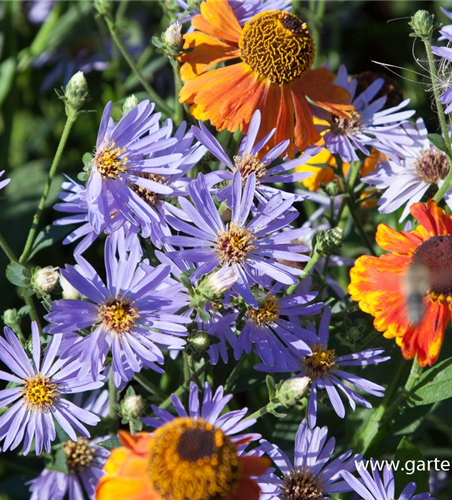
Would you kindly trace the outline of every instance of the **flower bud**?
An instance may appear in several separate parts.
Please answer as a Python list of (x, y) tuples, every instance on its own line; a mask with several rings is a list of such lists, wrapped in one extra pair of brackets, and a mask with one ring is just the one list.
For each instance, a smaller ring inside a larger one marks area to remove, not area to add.
[(317, 235), (317, 241), (315, 249), (319, 254), (325, 256), (330, 255), (336, 252), (341, 246), (343, 241), (344, 233), (342, 228), (336, 227), (323, 232), (319, 232)]
[(326, 185), (325, 188), (326, 193), (331, 197), (337, 196), (339, 189), (338, 182), (335, 180), (333, 180)]
[(49, 293), (54, 290), (58, 283), (60, 276), (60, 274), (57, 267), (48, 266), (43, 268), (36, 268), (32, 280), (32, 284), (34, 289), (40, 294), (45, 294)]
[(62, 298), (65, 299), (71, 299), (76, 300), (80, 299), (81, 295), (80, 294), (64, 277), (65, 276), (60, 275), (60, 285), (62, 289)]
[(209, 349), (211, 342), (208, 333), (204, 331), (196, 331), (190, 335), (187, 339), (187, 346), (189, 351), (193, 353), (200, 354), (207, 351)]
[(285, 381), (277, 388), (276, 393), (277, 398), (285, 407), (289, 407), (295, 404), (304, 397), (310, 383), (311, 379), (307, 376), (301, 377), (298, 376)]
[(177, 49), (181, 49), (183, 44), (183, 37), (181, 31), (183, 26), (177, 21), (173, 22), (164, 33), (163, 37), (163, 41), (170, 47)]
[(79, 71), (73, 75), (66, 86), (64, 96), (67, 107), (74, 111), (79, 111), (84, 105), (88, 98), (88, 87), (86, 79), (82, 71)]
[(146, 405), (144, 400), (142, 396), (134, 394), (126, 396), (120, 403), (120, 414), (124, 420), (128, 421), (137, 420), (141, 417), (145, 409)]
[(410, 35), (412, 37), (417, 37), (424, 41), (428, 41), (431, 37), (434, 27), (434, 16), (425, 10), (419, 10), (413, 15), (409, 24), (413, 31)]
[(234, 267), (226, 267), (226, 266), (208, 276), (205, 282), (205, 288), (207, 292), (207, 295), (213, 298), (220, 297), (236, 283), (239, 277), (237, 272)]
[(133, 94), (127, 98), (124, 103), (122, 109), (124, 117), (126, 115), (136, 107), (139, 103), (138, 99)]
[(19, 323), (20, 319), (20, 317), (17, 310), (15, 309), (8, 309), (4, 311), (2, 318), (4, 324), (14, 330), (14, 327)]

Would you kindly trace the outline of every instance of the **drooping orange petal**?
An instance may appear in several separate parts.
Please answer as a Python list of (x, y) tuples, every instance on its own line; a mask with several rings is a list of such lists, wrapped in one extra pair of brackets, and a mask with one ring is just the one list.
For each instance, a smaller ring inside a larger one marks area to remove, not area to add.
[[(268, 148), (275, 146), (286, 140), (291, 140), (287, 152), (290, 157), (294, 157), (294, 152), (293, 141), (295, 124), (294, 113), (294, 108), (289, 88), (283, 86), (280, 91), (279, 108), (278, 115), (276, 121), (276, 132), (269, 144)], [(272, 114), (266, 111), (265, 116), (271, 115)]]
[(240, 479), (236, 487), (234, 494), (229, 496), (226, 500), (258, 500), (260, 496), (260, 489), (257, 483), (249, 478), (244, 477)]
[(271, 466), (271, 462), (268, 457), (248, 456), (242, 456), (241, 460), (243, 468), (242, 470), (244, 475), (251, 476), (259, 476), (265, 473), (267, 469)]
[(445, 211), (440, 207), (437, 206), (436, 202), (428, 199), (427, 206), (422, 203), (416, 203), (411, 206), (410, 211), (411, 213), (428, 232), (430, 236), (448, 234), (452, 234), (452, 217), (447, 215)]
[(181, 55), (180, 62), (183, 63), (180, 69), (181, 78), (184, 82), (202, 73), (211, 67), (223, 61), (233, 59), (238, 57), (239, 53), (236, 48), (227, 43), (222, 42), (204, 33), (198, 32), (193, 32), (185, 35), (184, 49), (191, 50)]
[(298, 86), (294, 85), (291, 89), (291, 95), (294, 106), (295, 116), (295, 128), (294, 132), (295, 138), (294, 143), (300, 151), (304, 151), (308, 146), (320, 140), (321, 136), (314, 126), (313, 115), (304, 94), (298, 90)]
[(133, 435), (123, 430), (119, 430), (118, 435), (121, 442), (125, 447), (129, 449), (138, 454), (147, 455), (149, 448), (149, 444), (152, 437), (150, 433), (144, 432), (139, 432)]
[(232, 42), (237, 44), (242, 33), (242, 28), (239, 23), (235, 14), (227, 0), (208, 0), (200, 4), (201, 14), (196, 15), (192, 20), (192, 26), (197, 29), (221, 40)]
[(418, 246), (423, 243), (423, 239), (415, 233), (394, 230), (386, 224), (383, 223), (378, 225), (376, 236), (376, 242), (382, 249), (399, 254), (412, 255)]
[(320, 67), (309, 71), (297, 82), (297, 86), (303, 94), (307, 96), (318, 106), (334, 114), (345, 117), (350, 117), (348, 112), (353, 110), (354, 106), (350, 104), (350, 95), (346, 89), (334, 84), (334, 77), (333, 73), (324, 67)]

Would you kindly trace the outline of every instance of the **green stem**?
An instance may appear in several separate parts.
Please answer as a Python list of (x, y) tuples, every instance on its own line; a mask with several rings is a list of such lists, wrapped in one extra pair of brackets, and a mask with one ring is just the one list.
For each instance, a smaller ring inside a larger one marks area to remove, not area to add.
[(266, 405), (261, 408), (255, 412), (247, 416), (246, 419), (257, 419), (263, 416), (281, 406), (282, 406), (281, 402), (276, 398), (274, 398)]
[(14, 253), (9, 246), (7, 242), (1, 233), (0, 234), (0, 246), (10, 261), (11, 262), (18, 262), (18, 260)]
[[(314, 252), (314, 253), (311, 257), (311, 258), (303, 270), (304, 271), (304, 275), (303, 275), (299, 278), (299, 282), (300, 281), (308, 277), (309, 273), (311, 270), (316, 264), (320, 259), (323, 256), (316, 252)], [(297, 283), (292, 285), (287, 289), (286, 294), (287, 296), (293, 293), (299, 284), (300, 283)]]
[(183, 121), (184, 109), (183, 104), (179, 102), (179, 94), (182, 87), (182, 82), (180, 76), (179, 69), (179, 65), (177, 61), (175, 61), (172, 64), (174, 76), (175, 92), (175, 96), (174, 105), (175, 111), (174, 120), (177, 126)]
[(229, 376), (228, 377), (224, 386), (225, 393), (229, 393), (232, 389), (235, 382), (239, 376), (240, 374), (241, 369), (246, 359), (246, 357), (245, 356), (241, 356), (237, 363), (234, 366)]
[(28, 234), (24, 249), (19, 261), (22, 264), (28, 261), (31, 252), (38, 228), (39, 224), (51, 186), (53, 179), (55, 175), (63, 152), (72, 127), (77, 118), (78, 114), (74, 112), (68, 111), (67, 117), (61, 138), (50, 169), (47, 180), (37, 211), (34, 216), (30, 230)]
[(117, 407), (116, 409), (117, 401), (117, 396), (118, 392), (113, 380), (113, 370), (111, 370), (108, 383), (109, 397), (109, 418), (112, 432), (116, 434), (117, 428)]
[(190, 376), (190, 379), (194, 381), (199, 388), (203, 387), (202, 386), (198, 377), (196, 373), (195, 365), (193, 356), (189, 354), (188, 359), (188, 364)]
[(134, 375), (134, 379), (143, 387), (152, 394), (156, 396), (158, 399), (163, 400), (166, 398), (166, 394), (156, 385), (145, 377), (143, 374), (139, 373), (135, 373)]
[(433, 92), (438, 116), (442, 134), (446, 145), (448, 161), (450, 166), (449, 172), (441, 187), (438, 190), (433, 199), (437, 203), (442, 199), (449, 189), (452, 183), (452, 155), (451, 140), (447, 126), (447, 122), (442, 103), (440, 101), (440, 91), (437, 84), (437, 75), (435, 61), (431, 45), (431, 39), (423, 40), (425, 46), (432, 83)]
[(347, 202), (349, 206), (350, 213), (354, 221), (360, 235), (372, 255), (375, 256), (377, 255), (373, 247), (373, 243), (366, 232), (358, 215), (355, 210), (356, 206), (354, 202), (351, 198), (347, 198)]
[[(180, 397), (186, 392), (189, 387), (190, 383), (190, 380), (183, 382), (183, 384), (172, 394), (178, 397)], [(164, 409), (168, 408), (172, 403), (172, 395), (168, 397), (159, 406), (159, 408)], [(204, 365), (197, 370), (196, 375), (198, 377), (203, 373), (210, 367), (209, 363), (205, 363)]]
[(169, 117), (173, 115), (173, 112), (165, 102), (155, 91), (142, 75), (135, 62), (128, 52), (125, 46), (119, 36), (118, 31), (118, 27), (108, 15), (100, 12), (107, 25), (113, 40), (131, 69), (153, 102)]

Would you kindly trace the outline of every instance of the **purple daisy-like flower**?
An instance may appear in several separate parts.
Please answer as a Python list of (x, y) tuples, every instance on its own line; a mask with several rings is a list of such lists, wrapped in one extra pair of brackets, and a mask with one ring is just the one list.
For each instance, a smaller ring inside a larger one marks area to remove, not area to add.
[(43, 449), (49, 454), (51, 447), (51, 442), (56, 439), (55, 419), (72, 440), (77, 440), (76, 431), (86, 437), (91, 436), (83, 423), (93, 426), (101, 420), (92, 413), (75, 405), (64, 396), (97, 388), (103, 385), (103, 376), (95, 382), (80, 371), (81, 362), (68, 363), (61, 359), (55, 360), (61, 341), (61, 335), (55, 335), (49, 344), (42, 360), (41, 355), (40, 334), (37, 325), (32, 322), (32, 333), (33, 359), (29, 358), (13, 331), (5, 326), (4, 332), (6, 339), (0, 338), (0, 359), (13, 373), (0, 371), (0, 379), (19, 385), (0, 391), (0, 408), (13, 404), (0, 416), (0, 438), (3, 450), (16, 449), (23, 440), (23, 454), (27, 455), (34, 441), (36, 455), (40, 455)]
[[(252, 433), (243, 434), (244, 430), (252, 426), (257, 420), (246, 418), (247, 408), (232, 411), (221, 414), (234, 395), (225, 395), (222, 385), (212, 395), (212, 389), (209, 383), (205, 382), (202, 402), (200, 401), (198, 387), (191, 381), (190, 388), (188, 411), (176, 395), (172, 395), (172, 405), (178, 417), (189, 417), (196, 419), (200, 418), (220, 429), (230, 438), (232, 442), (246, 442), (243, 444), (239, 444), (239, 449), (244, 449), (249, 442), (259, 439), (261, 435)], [(146, 424), (155, 429), (173, 420), (177, 417), (165, 410), (153, 405), (152, 408), (157, 418), (143, 418), (142, 421)]]
[(350, 450), (331, 460), (335, 447), (335, 438), (328, 439), (328, 427), (316, 427), (312, 429), (308, 426), (307, 421), (303, 419), (295, 436), (294, 457), (294, 462), (277, 446), (262, 439), (260, 447), (273, 461), (278, 467), (280, 474), (273, 470), (258, 479), (258, 483), (262, 491), (261, 500), (272, 500), (292, 498), (331, 499), (331, 494), (347, 492), (353, 489), (341, 478), (341, 471), (354, 471), (356, 467), (356, 462), (361, 459), (361, 455), (353, 455)]
[[(159, 372), (164, 372), (158, 365), (165, 361), (160, 348), (181, 349), (185, 343), (186, 329), (184, 325), (191, 320), (175, 313), (189, 301), (182, 286), (169, 277), (170, 266), (161, 265), (155, 268), (151, 267), (146, 259), (141, 263), (141, 248), (138, 243), (128, 248), (121, 232), (117, 232), (107, 238), (105, 250), (106, 285), (92, 267), (82, 256), (76, 255), (76, 267), (68, 265), (61, 273), (87, 300), (60, 300), (52, 306), (46, 318), (52, 324), (45, 329), (49, 333), (63, 333), (64, 340), (61, 350), (63, 356), (84, 360), (83, 367), (94, 376), (100, 371), (110, 351), (112, 356), (113, 383), (119, 388), (144, 366)], [(75, 332), (94, 328), (82, 337)]]
[(62, 444), (62, 448), (65, 454), (67, 470), (67, 473), (46, 469), (44, 469), (38, 477), (29, 482), (31, 495), (30, 500), (62, 500), (66, 498), (69, 500), (83, 500), (86, 496), (91, 500), (95, 500), (95, 489), (100, 479), (104, 473), (103, 468), (110, 452), (97, 445), (108, 437), (101, 437), (91, 441), (86, 438), (79, 438), (75, 441), (68, 440)]
[[(11, 179), (7, 178), (0, 181), (0, 190), (4, 188), (5, 187), (9, 184), (10, 180)], [(4, 171), (0, 171), (0, 177), (2, 177), (5, 171), (3, 170)]]
[(358, 151), (367, 156), (371, 155), (368, 147), (372, 147), (396, 160), (404, 155), (404, 148), (413, 144), (412, 140), (401, 125), (414, 114), (414, 110), (401, 111), (409, 102), (408, 98), (395, 107), (384, 109), (387, 95), (373, 100), (385, 82), (382, 78), (376, 80), (357, 96), (355, 95), (358, 84), (357, 80), (349, 78), (346, 68), (342, 65), (339, 69), (336, 84), (347, 89), (351, 96), (351, 103), (356, 107), (351, 113), (351, 118), (338, 117), (334, 115), (324, 116), (329, 126), (319, 126), (326, 131), (323, 137), (326, 147), (331, 154), (338, 155), (344, 162), (359, 161)]
[[(399, 162), (389, 161), (380, 163), (377, 167), (377, 171), (363, 178), (362, 182), (369, 184), (380, 190), (385, 190), (378, 203), (379, 211), (384, 214), (391, 213), (404, 206), (399, 222), (403, 221), (410, 213), (410, 208), (414, 203), (419, 202), (431, 186), (442, 187), (450, 169), (450, 165), (446, 154), (439, 150), (429, 141), (427, 129), (422, 119), (417, 119), (416, 127), (406, 126), (407, 133), (413, 138), (414, 145), (406, 147), (406, 156)], [(446, 193), (445, 200), (452, 209), (452, 189)]]
[[(251, 120), (247, 135), (243, 138), (237, 154), (232, 161), (217, 140), (209, 131), (203, 123), (199, 124), (200, 128), (193, 127), (194, 134), (199, 141), (229, 169), (221, 170), (206, 175), (206, 182), (210, 185), (216, 185), (222, 182), (232, 181), (235, 172), (239, 172), (244, 183), (253, 172), (256, 177), (256, 195), (261, 202), (270, 199), (278, 193), (285, 199), (292, 196), (296, 201), (301, 201), (307, 197), (281, 190), (271, 185), (275, 183), (287, 183), (300, 182), (313, 174), (309, 172), (292, 172), (295, 168), (306, 163), (314, 156), (321, 151), (322, 147), (313, 147), (307, 148), (300, 157), (293, 160), (283, 162), (270, 168), (271, 163), (280, 157), (288, 147), (290, 140), (283, 141), (261, 157), (260, 152), (276, 132), (276, 127), (269, 134), (256, 144), (256, 138), (259, 131), (261, 120), (261, 112), (256, 109)], [(221, 189), (217, 195), (219, 201), (226, 199), (231, 202), (233, 188), (231, 184)]]
[[(450, 69), (448, 69), (446, 73), (445, 69), (449, 67), (449, 63), (452, 62), (452, 47), (448, 46), (444, 47), (438, 46), (432, 46), (432, 53), (443, 59), (442, 63), (439, 69), (438, 79), (441, 83), (442, 87), (446, 88), (439, 98), (440, 102), (446, 107), (444, 111), (447, 115), (452, 112), (452, 82), (450, 76)], [(452, 40), (452, 24), (444, 26), (440, 30), (441, 37), (438, 40), (445, 40), (450, 44)], [(450, 19), (452, 19), (452, 13), (445, 8), (441, 7), (442, 12)], [(444, 82), (442, 83), (443, 73), (445, 78)]]
[[(142, 102), (124, 116), (115, 124), (111, 116), (113, 104), (109, 102), (105, 107), (98, 133), (95, 156), (92, 161), (92, 169), (87, 183), (86, 198), (89, 214), (89, 222), (98, 234), (105, 226), (111, 231), (111, 214), (117, 210), (133, 225), (146, 227), (154, 221), (159, 223), (161, 219), (153, 207), (153, 199), (173, 193), (173, 188), (166, 184), (166, 177), (183, 172), (180, 167), (184, 157), (192, 152), (186, 140), (180, 137), (170, 137), (172, 129), (172, 122), (168, 121), (160, 128), (159, 123), (160, 113), (153, 113), (154, 105), (147, 100)], [(183, 153), (179, 152), (182, 144)]]
[[(271, 10), (278, 10), (291, 11), (291, 2), (288, 0), (229, 0), (229, 3), (239, 22), (242, 25), (257, 14), (264, 11)], [(187, 13), (178, 13), (179, 22), (184, 23), (190, 21), (195, 15), (199, 13), (199, 10), (192, 10)], [(188, 2), (184, 0), (176, 0), (177, 5), (186, 11), (190, 8)]]
[[(377, 397), (383, 397), (385, 391), (383, 387), (359, 376), (345, 371), (343, 367), (370, 365), (386, 361), (391, 358), (381, 356), (383, 349), (372, 349), (350, 354), (337, 356), (335, 350), (328, 347), (331, 312), (331, 308), (325, 308), (319, 327), (317, 341), (311, 346), (312, 354), (306, 357), (301, 349), (298, 355), (292, 350), (288, 352), (285, 361), (285, 365), (280, 366), (276, 365), (270, 366), (263, 364), (258, 364), (255, 368), (261, 371), (274, 372), (298, 372), (297, 377), (308, 377), (310, 381), (310, 393), (308, 407), (308, 420), (311, 427), (316, 426), (317, 414), (317, 395), (319, 391), (325, 390), (335, 412), (341, 418), (345, 418), (345, 406), (339, 394), (338, 389), (344, 394), (352, 409), (356, 409), (356, 403), (367, 408), (372, 408), (371, 403), (349, 386), (351, 386)], [(315, 333), (315, 325), (309, 325), (308, 329)]]
[[(357, 493), (362, 500), (391, 500), (395, 498), (395, 484), (393, 472), (389, 466), (385, 466), (383, 470), (383, 478), (380, 477), (374, 461), (371, 461), (372, 469), (372, 475), (364, 468), (364, 462), (361, 462), (357, 467), (361, 479), (358, 479), (351, 474), (350, 471), (344, 470), (341, 474), (343, 478), (348, 484), (351, 490)], [(406, 486), (398, 498), (398, 500), (436, 500), (428, 493), (415, 494), (416, 485), (413, 481)]]
[(302, 316), (318, 314), (323, 307), (323, 303), (310, 304), (318, 294), (309, 290), (311, 280), (304, 280), (291, 295), (278, 297), (277, 293), (282, 286), (277, 286), (260, 298), (258, 309), (248, 307), (244, 317), (245, 324), (235, 341), (234, 355), (236, 360), (240, 359), (244, 351), (250, 353), (254, 344), (256, 353), (264, 363), (269, 366), (278, 365), (279, 367), (287, 365), (286, 359), (288, 349), (298, 355), (302, 353), (306, 356), (312, 354), (310, 343), (314, 343), (316, 339), (315, 333), (300, 326), (300, 317)]
[(257, 283), (268, 287), (268, 277), (287, 285), (298, 283), (296, 277), (304, 273), (300, 269), (281, 263), (282, 260), (290, 262), (306, 262), (310, 257), (302, 254), (307, 247), (291, 243), (309, 230), (305, 229), (288, 229), (289, 224), (299, 215), (295, 210), (288, 211), (292, 205), (292, 199), (283, 200), (281, 195), (275, 195), (267, 204), (260, 204), (254, 218), (248, 222), (255, 191), (256, 179), (254, 173), (248, 177), (242, 192), (242, 178), (237, 171), (232, 183), (231, 221), (226, 224), (222, 219), (209, 192), (204, 176), (200, 174), (197, 180), (189, 184), (188, 191), (194, 205), (184, 198), (178, 198), (182, 209), (172, 208), (175, 217), (167, 217), (168, 223), (177, 230), (191, 236), (170, 236), (164, 240), (174, 247), (191, 248), (169, 253), (187, 261), (200, 264), (190, 278), (195, 280), (219, 267), (231, 266), (236, 270), (239, 279), (231, 288), (254, 307), (259, 306), (249, 287)]

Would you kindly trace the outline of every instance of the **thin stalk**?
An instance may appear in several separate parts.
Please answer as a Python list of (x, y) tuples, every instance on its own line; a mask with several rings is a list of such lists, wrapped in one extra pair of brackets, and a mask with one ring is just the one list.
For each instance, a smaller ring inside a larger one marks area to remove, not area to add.
[(22, 255), (18, 260), (22, 264), (27, 262), (31, 253), (33, 245), (35, 239), (39, 224), (51, 186), (54, 177), (57, 171), (59, 163), (72, 127), (76, 120), (78, 115), (74, 112), (69, 112), (66, 121), (61, 138), (50, 169), (45, 187), (36, 212), (33, 218), (32, 224), (29, 232), (27, 238)]
[(11, 262), (18, 262), (18, 260), (14, 253), (9, 246), (7, 242), (1, 233), (0, 234), (0, 246), (10, 261)]
[(116, 433), (117, 429), (117, 407), (116, 409), (117, 401), (117, 396), (118, 392), (113, 380), (113, 370), (111, 370), (108, 383), (109, 399), (109, 416), (112, 433)]
[(173, 61), (172, 65), (174, 76), (175, 94), (174, 105), (175, 111), (174, 120), (177, 126), (183, 121), (184, 113), (184, 109), (183, 104), (179, 102), (179, 94), (182, 87), (182, 82), (180, 76), (179, 69), (179, 65), (177, 61)]
[(195, 382), (197, 386), (201, 388), (202, 386), (198, 377), (196, 373), (196, 371), (194, 359), (192, 355), (188, 355), (188, 364), (190, 376), (190, 379), (194, 381)]
[[(318, 252), (314, 252), (307, 264), (304, 268), (303, 271), (304, 271), (304, 275), (299, 278), (299, 282), (308, 277), (309, 273), (311, 270), (316, 264), (322, 256)], [(297, 287), (299, 283), (297, 283), (289, 286), (286, 292), (286, 295), (289, 295), (293, 293)]]
[(237, 363), (235, 365), (227, 379), (224, 387), (225, 393), (229, 393), (232, 389), (235, 382), (239, 376), (240, 374), (241, 369), (245, 361), (245, 356), (241, 356)]
[(148, 94), (151, 99), (167, 116), (171, 117), (174, 113), (162, 98), (161, 98), (143, 76), (119, 36), (117, 26), (107, 14), (100, 13), (104, 19), (110, 32), (112, 38), (124, 58), (132, 71)]
[(145, 376), (140, 373), (135, 373), (134, 375), (134, 379), (144, 388), (159, 399), (163, 401), (166, 397), (166, 394), (156, 385), (152, 382), (148, 380)]

